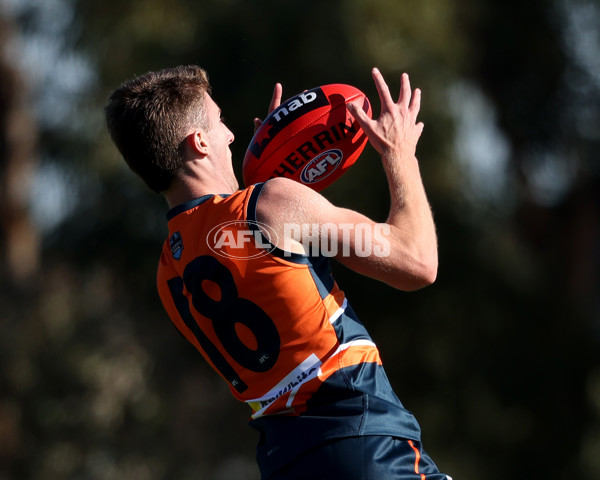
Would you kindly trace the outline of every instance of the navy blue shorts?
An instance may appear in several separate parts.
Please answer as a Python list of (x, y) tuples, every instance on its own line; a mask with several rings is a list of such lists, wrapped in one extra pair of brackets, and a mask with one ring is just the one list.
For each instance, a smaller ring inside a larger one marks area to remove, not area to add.
[(297, 458), (283, 469), (268, 478), (268, 480), (330, 480), (334, 479), (355, 480), (452, 480), (450, 476), (440, 473), (435, 464), (423, 449), (419, 442), (387, 436), (360, 436), (343, 438), (327, 442)]

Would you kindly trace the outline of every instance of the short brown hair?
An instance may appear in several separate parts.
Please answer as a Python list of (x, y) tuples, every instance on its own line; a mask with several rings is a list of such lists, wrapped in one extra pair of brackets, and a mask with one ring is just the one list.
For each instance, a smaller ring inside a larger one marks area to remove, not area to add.
[(204, 98), (205, 92), (210, 93), (210, 87), (207, 73), (200, 67), (193, 65), (176, 67), (153, 72), (149, 72), (125, 82), (111, 94), (105, 109), (107, 125), (112, 139), (130, 168), (142, 178), (151, 190), (161, 192), (168, 188), (176, 172), (181, 168), (184, 159), (182, 146), (188, 129), (194, 125), (204, 128), (208, 128)]

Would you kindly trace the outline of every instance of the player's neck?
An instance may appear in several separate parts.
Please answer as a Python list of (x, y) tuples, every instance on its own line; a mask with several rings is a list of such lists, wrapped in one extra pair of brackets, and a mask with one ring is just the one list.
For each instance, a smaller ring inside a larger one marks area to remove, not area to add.
[(173, 180), (172, 185), (166, 191), (162, 192), (170, 208), (174, 208), (176, 206), (206, 195), (221, 194), (229, 194), (234, 193), (237, 189), (237, 185), (232, 185), (223, 179), (206, 179), (201, 181), (197, 179), (191, 179), (187, 177), (182, 179), (178, 178)]

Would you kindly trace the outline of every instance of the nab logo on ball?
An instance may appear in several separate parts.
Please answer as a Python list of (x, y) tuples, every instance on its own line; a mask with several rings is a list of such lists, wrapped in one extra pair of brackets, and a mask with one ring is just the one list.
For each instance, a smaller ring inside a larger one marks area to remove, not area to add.
[(322, 153), (310, 161), (304, 168), (301, 173), (301, 181), (306, 184), (313, 184), (327, 178), (330, 174), (334, 172), (341, 163), (343, 156), (342, 152), (337, 149), (329, 150)]
[(317, 93), (310, 91), (312, 92), (303, 93), (294, 98), (286, 104), (282, 105), (276, 110), (273, 113), (273, 118), (277, 123), (284, 117), (288, 116), (292, 112), (314, 101), (317, 97)]
[(254, 136), (248, 150), (257, 158), (260, 158), (263, 153), (273, 139), (283, 130), (291, 124), (297, 121), (304, 115), (314, 109), (322, 108), (330, 105), (328, 100), (321, 88), (316, 88), (297, 95), (282, 104), (265, 119), (259, 130), (259, 134)]
[(247, 149), (242, 166), (243, 181), (246, 186), (266, 181), (275, 177), (286, 177), (304, 184), (319, 192), (333, 183), (357, 161), (367, 142), (366, 134), (348, 110), (347, 105), (351, 103), (361, 106), (367, 116), (372, 116), (370, 103), (364, 93), (355, 87), (344, 84), (330, 84), (305, 91), (293, 97), (271, 112), (256, 131)]

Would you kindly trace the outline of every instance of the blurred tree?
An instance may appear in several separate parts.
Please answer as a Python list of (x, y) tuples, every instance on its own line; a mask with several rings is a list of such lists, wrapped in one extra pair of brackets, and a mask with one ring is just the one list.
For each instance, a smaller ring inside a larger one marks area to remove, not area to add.
[[(425, 445), (444, 470), (461, 479), (598, 478), (600, 470), (596, 455), (600, 436), (600, 361), (597, 354), (599, 245), (598, 184), (598, 73), (581, 45), (598, 40), (598, 8), (587, 0), (514, 2), (480, 1), (339, 0), (294, 2), (290, 0), (132, 0), (30, 0), (12, 3), (20, 6), (15, 28), (44, 52), (30, 62), (36, 65), (37, 126), (23, 145), (35, 160), (36, 131), (41, 160), (36, 198), (56, 190), (61, 202), (47, 201), (38, 223), (43, 226), (43, 254), (34, 287), (21, 299), (4, 287), (0, 296), (0, 475), (4, 478), (67, 479), (257, 479), (253, 458), (255, 434), (243, 424), (249, 412), (229, 398), (226, 387), (170, 325), (155, 295), (154, 272), (165, 230), (165, 201), (151, 194), (123, 165), (103, 126), (102, 108), (111, 89), (134, 74), (181, 63), (198, 63), (209, 69), (216, 99), (236, 137), (232, 152), (239, 163), (252, 134), (252, 116), (264, 114), (275, 81), (284, 83), (284, 97), (319, 84), (345, 81), (361, 88), (378, 104), (368, 69), (379, 65), (394, 88), (402, 70), (424, 91), (422, 113), (426, 126), (418, 154), (439, 230), (440, 268), (437, 284), (419, 293), (403, 294), (335, 266), (336, 276), (379, 345), (390, 377), (404, 403), (422, 422)], [(324, 193), (335, 202), (383, 219), (386, 215), (387, 187), (375, 153), (369, 147), (351, 171)], [(2, 94), (2, 122), (21, 97)], [(18, 72), (13, 56), (2, 68)], [(1, 123), (0, 134), (20, 123)], [(24, 87), (14, 82), (0, 89)]]
[[(508, 170), (512, 180), (514, 208), (510, 218), (513, 241), (520, 245), (523, 261), (530, 265), (533, 276), (520, 289), (525, 296), (520, 302), (510, 302), (513, 320), (503, 334), (505, 344), (512, 353), (496, 367), (510, 374), (494, 393), (494, 397), (508, 407), (528, 410), (530, 430), (521, 443), (516, 440), (512, 456), (524, 478), (540, 475), (540, 466), (549, 458), (565, 458), (563, 465), (548, 464), (547, 477), (566, 478), (574, 472), (573, 463), (582, 449), (592, 418), (585, 386), (598, 367), (597, 319), (600, 278), (598, 170), (594, 165), (599, 136), (585, 134), (573, 120), (580, 115), (582, 92), (587, 98), (586, 104), (596, 106), (594, 114), (587, 116), (592, 125), (600, 126), (600, 83), (593, 76), (584, 74), (572, 49), (566, 48), (572, 41), (573, 16), (583, 8), (591, 18), (599, 18), (600, 11), (589, 2), (540, 1), (510, 2), (462, 3), (463, 10), (480, 9), (479, 17), (465, 15), (465, 26), (476, 49), (467, 72), (494, 103), (500, 126), (510, 143)], [(595, 46), (576, 41), (577, 49), (600, 47), (598, 22), (576, 25), (580, 35), (590, 35), (597, 40)], [(553, 444), (525, 452), (525, 447), (544, 438), (562, 438), (566, 435), (581, 439), (565, 445)], [(600, 472), (582, 464), (576, 471), (582, 478), (595, 478)], [(505, 255), (488, 260), (506, 265)], [(534, 377), (535, 390), (530, 387)]]
[(33, 173), (37, 156), (36, 148), (37, 144), (36, 125), (30, 110), (28, 86), (20, 72), (9, 57), (9, 52), (14, 42), (12, 35), (14, 28), (11, 18), (0, 10), (0, 231), (2, 235), (0, 239), (0, 272), (6, 283), (21, 284), (32, 279), (39, 267), (39, 248), (38, 233), (31, 219), (29, 203)]

